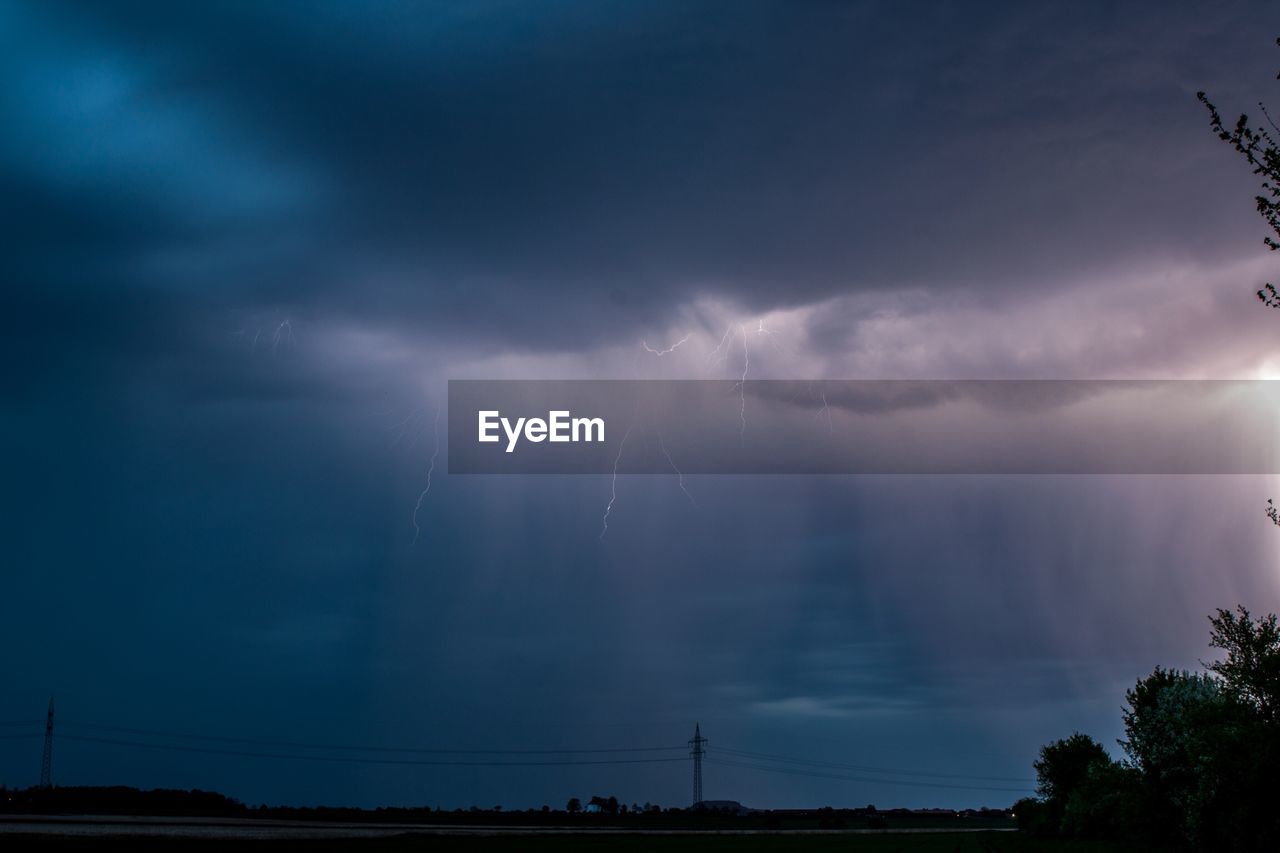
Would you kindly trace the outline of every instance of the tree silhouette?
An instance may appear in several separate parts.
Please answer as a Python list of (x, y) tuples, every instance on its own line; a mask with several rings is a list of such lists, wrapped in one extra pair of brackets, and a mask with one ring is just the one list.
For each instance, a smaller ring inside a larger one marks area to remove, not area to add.
[(1059, 740), (1042, 747), (1039, 758), (1033, 763), (1038, 779), (1037, 791), (1049, 801), (1064, 802), (1084, 782), (1090, 765), (1096, 762), (1110, 763), (1110, 757), (1102, 746), (1091, 737), (1078, 732), (1065, 739)]
[[(1255, 174), (1262, 178), (1261, 193), (1255, 197), (1257, 211), (1265, 220), (1274, 234), (1264, 237), (1264, 242), (1272, 252), (1280, 249), (1280, 195), (1280, 150), (1272, 131), (1280, 135), (1280, 128), (1272, 118), (1263, 103), (1257, 104), (1267, 124), (1252, 125), (1247, 114), (1241, 114), (1232, 128), (1226, 125), (1217, 107), (1210, 101), (1205, 92), (1197, 92), (1197, 97), (1209, 112), (1211, 128), (1222, 141), (1229, 144), (1246, 159)], [(1256, 292), (1257, 297), (1267, 307), (1280, 309), (1280, 292), (1269, 282)], [(1275, 525), (1280, 526), (1280, 512), (1269, 499), (1266, 515)], [(1275, 41), (1280, 47), (1280, 37)]]
[(1138, 841), (1141, 849), (1199, 851), (1280, 851), (1280, 810), (1275, 809), (1276, 767), (1280, 766), (1280, 622), (1274, 614), (1256, 618), (1242, 606), (1233, 611), (1220, 609), (1211, 617), (1210, 646), (1225, 653), (1220, 661), (1204, 662), (1205, 672), (1157, 668), (1126, 691), (1123, 715), (1125, 763), (1111, 761), (1099, 743), (1080, 733), (1044, 746), (1035, 765), (1041, 799), (1021, 799), (1014, 808), (1019, 827), (1033, 834)]
[[(1255, 197), (1257, 211), (1264, 218), (1274, 235), (1265, 236), (1264, 241), (1271, 251), (1280, 250), (1280, 187), (1280, 149), (1272, 132), (1280, 133), (1280, 129), (1272, 119), (1265, 106), (1260, 101), (1258, 105), (1267, 124), (1252, 125), (1247, 114), (1241, 114), (1233, 126), (1227, 126), (1217, 108), (1203, 91), (1196, 95), (1209, 111), (1211, 128), (1220, 139), (1229, 144), (1246, 159), (1255, 174), (1262, 179), (1262, 193)], [(1267, 307), (1280, 308), (1280, 294), (1270, 282), (1257, 292), (1257, 296)], [(1280, 37), (1275, 42), (1280, 46)]]
[(1252, 710), (1212, 675), (1158, 668), (1125, 693), (1128, 707), (1124, 713), (1125, 739), (1120, 742), (1141, 779), (1141, 803), (1150, 835), (1168, 845), (1181, 844), (1196, 850), (1275, 849), (1245, 845), (1250, 836), (1271, 833), (1259, 827), (1258, 791), (1266, 787), (1258, 776), (1269, 762), (1263, 760), (1265, 734)]
[(1226, 652), (1226, 659), (1205, 664), (1206, 668), (1219, 677), (1228, 693), (1256, 710), (1265, 722), (1273, 724), (1280, 722), (1280, 625), (1275, 614), (1254, 619), (1246, 608), (1238, 605), (1236, 613), (1221, 609), (1210, 618), (1212, 629), (1210, 646)]

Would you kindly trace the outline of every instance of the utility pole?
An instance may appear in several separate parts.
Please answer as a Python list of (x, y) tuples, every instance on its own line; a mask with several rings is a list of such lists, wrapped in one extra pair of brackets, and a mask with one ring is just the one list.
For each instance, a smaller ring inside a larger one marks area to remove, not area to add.
[(40, 782), (40, 787), (45, 789), (52, 788), (51, 772), (54, 725), (54, 700), (51, 695), (47, 713)]
[(688, 742), (691, 749), (690, 755), (693, 759), (693, 805), (697, 806), (703, 799), (702, 759), (705, 752), (704, 745), (709, 741), (700, 735), (700, 725), (696, 723), (694, 736)]

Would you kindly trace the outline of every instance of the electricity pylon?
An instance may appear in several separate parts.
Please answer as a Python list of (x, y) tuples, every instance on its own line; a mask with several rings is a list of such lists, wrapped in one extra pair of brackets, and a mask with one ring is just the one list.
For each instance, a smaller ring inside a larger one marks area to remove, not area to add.
[(54, 727), (54, 700), (51, 696), (48, 708), (41, 770), (40, 787), (46, 789), (52, 787), (51, 771)]
[(688, 742), (691, 749), (690, 755), (693, 759), (693, 806), (703, 801), (702, 759), (705, 752), (704, 745), (709, 741), (700, 735), (700, 725), (696, 723), (694, 736)]

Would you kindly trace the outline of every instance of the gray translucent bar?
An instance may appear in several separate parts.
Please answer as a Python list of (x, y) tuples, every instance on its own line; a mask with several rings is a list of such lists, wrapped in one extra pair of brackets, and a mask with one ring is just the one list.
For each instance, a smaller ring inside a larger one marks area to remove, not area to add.
[[(804, 474), (1268, 474), (1280, 472), (1275, 446), (1280, 433), (1280, 382), (1242, 380), (814, 380), (450, 380), (448, 395), (448, 462), (450, 474)], [(520, 431), (513, 447), (498, 417), (514, 428), (521, 418), (548, 421), (547, 430)], [(480, 412), (500, 413), (486, 416), (496, 441), (480, 442)], [(572, 419), (579, 419), (577, 441), (557, 439), (572, 438)]]

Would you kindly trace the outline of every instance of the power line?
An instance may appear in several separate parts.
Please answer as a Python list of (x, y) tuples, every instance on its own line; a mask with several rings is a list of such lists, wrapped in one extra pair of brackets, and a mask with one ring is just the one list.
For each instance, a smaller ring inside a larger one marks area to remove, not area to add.
[[(62, 737), (68, 740), (136, 748), (255, 758), (360, 764), (459, 767), (579, 766), (666, 763), (688, 760), (689, 755), (637, 758), (624, 758), (619, 755), (684, 751), (688, 746), (540, 749), (472, 749), (380, 746), (257, 739), (60, 720), (60, 725), (89, 731), (222, 744), (289, 750), (307, 750), (404, 755), (479, 756), (600, 756), (595, 758), (553, 758), (533, 760), (510, 760), (377, 758), (372, 756), (303, 754), (246, 749), (228, 749), (63, 733)], [(1024, 778), (958, 774), (871, 766), (736, 749), (729, 747), (701, 748), (708, 761), (727, 766), (815, 778), (905, 786), (1020, 793), (1029, 790), (1034, 780)], [(1029, 786), (1024, 788), (933, 782), (928, 779), (1019, 783)], [(915, 780), (882, 779), (850, 774), (840, 771), (919, 777)], [(37, 726), (42, 720), (0, 720), (0, 726)], [(0, 735), (0, 739), (9, 740), (38, 736), (37, 731)]]
[(61, 734), (60, 739), (82, 742), (150, 749), (243, 757), (373, 765), (486, 767), (565, 766), (641, 764), (686, 761), (687, 757), (598, 759), (542, 760), (520, 761), (473, 761), (367, 758), (355, 756), (332, 756), (262, 752), (164, 744), (76, 735)]
[(734, 756), (808, 766), (888, 774), (950, 779), (1010, 782), (1034, 784), (1035, 780), (1023, 777), (1007, 777), (944, 773), (868, 766), (829, 761), (793, 757), (713, 746), (712, 751), (730, 754)]
[(826, 773), (795, 768), (770, 766), (722, 759), (708, 758), (709, 762), (720, 765), (815, 778), (912, 787), (921, 787), (960, 790), (987, 791), (996, 791), (1012, 793), (1028, 793), (1030, 788), (1015, 788), (963, 785), (906, 780), (868, 778), (839, 774)]
[(70, 721), (60, 721), (60, 725), (90, 730), (198, 741), (293, 749), (310, 749), (338, 751), (387, 753), (480, 755), (546, 755), (630, 753), (684, 751), (686, 746), (621, 747), (617, 748), (519, 749), (468, 749), (370, 746), (254, 739), (236, 737), (208, 735)]

